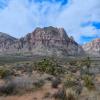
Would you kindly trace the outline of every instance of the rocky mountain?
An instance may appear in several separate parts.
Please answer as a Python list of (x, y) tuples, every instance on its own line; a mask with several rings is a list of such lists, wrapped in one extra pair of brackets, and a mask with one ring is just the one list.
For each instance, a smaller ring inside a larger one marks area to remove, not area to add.
[[(68, 36), (64, 29), (62, 28), (57, 28), (50, 26), (51, 27), (37, 28), (31, 33), (28, 33), (25, 37), (18, 39), (16, 39), (10, 36), (6, 35), (4, 41), (5, 39), (4, 43), (2, 39), (2, 46), (0, 46), (1, 54), (2, 52), (7, 53), (24, 53), (22, 54), (30, 53), (34, 55), (40, 55), (59, 56), (59, 57), (71, 55), (71, 56), (75, 56), (78, 55), (83, 54), (83, 50), (81, 46), (76, 43), (72, 37), (68, 37)], [(1, 41), (1, 36), (0, 39)]]
[(6, 50), (10, 49), (10, 46), (15, 43), (17, 39), (5, 33), (0, 32), (0, 53), (4, 53)]
[(98, 38), (90, 42), (85, 44), (84, 46), (83, 44), (83, 48), (86, 53), (87, 54), (91, 56), (96, 56), (100, 57), (100, 38)]

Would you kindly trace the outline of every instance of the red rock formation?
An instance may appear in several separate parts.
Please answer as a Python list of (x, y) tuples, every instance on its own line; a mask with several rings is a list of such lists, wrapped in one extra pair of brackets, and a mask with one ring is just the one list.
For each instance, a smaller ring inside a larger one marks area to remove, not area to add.
[[(63, 56), (72, 55), (72, 56), (79, 55), (83, 53), (83, 51), (82, 47), (77, 44), (74, 40), (75, 39), (69, 38), (67, 34), (63, 28), (57, 28), (50, 26), (51, 27), (37, 28), (31, 33), (28, 33), (25, 37), (21, 38), (20, 39), (15, 41), (11, 44), (10, 44), (8, 49), (5, 50), (6, 52), (15, 53), (19, 52), (22, 53), (28, 52), (34, 55), (48, 55), (52, 56), (53, 55), (61, 57)], [(4, 43), (3, 45), (5, 45)]]
[(92, 56), (100, 56), (100, 38), (98, 38), (94, 40), (93, 41), (88, 43), (84, 45), (83, 46), (84, 51), (88, 54)]

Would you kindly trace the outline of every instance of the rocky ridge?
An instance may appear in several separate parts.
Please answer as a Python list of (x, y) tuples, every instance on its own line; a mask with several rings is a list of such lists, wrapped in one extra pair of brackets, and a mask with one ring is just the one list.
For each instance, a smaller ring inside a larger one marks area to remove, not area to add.
[(45, 55), (54, 56), (60, 56), (58, 57), (67, 56), (75, 56), (83, 54), (84, 51), (83, 50), (81, 46), (77, 43), (76, 43), (72, 37), (70, 38), (67, 34), (63, 28), (57, 28), (50, 26), (48, 27), (40, 28), (36, 28), (32, 33), (28, 33), (26, 36), (19, 39), (17, 39), (13, 37), (6, 35), (8, 34), (3, 34), (3, 39), (1, 39), (2, 37), (2, 35), (0, 35), (0, 43), (1, 41), (0, 48), (0, 53), (3, 54), (10, 54), (19, 53), (23, 54), (30, 53), (33, 55), (40, 55), (47, 56)]

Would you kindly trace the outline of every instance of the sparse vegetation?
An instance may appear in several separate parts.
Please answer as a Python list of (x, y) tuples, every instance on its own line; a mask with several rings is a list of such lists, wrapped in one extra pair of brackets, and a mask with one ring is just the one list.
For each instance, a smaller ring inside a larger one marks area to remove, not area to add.
[[(22, 95), (22, 94), (30, 92), (34, 94), (34, 92), (42, 91), (42, 89), (45, 89), (44, 95), (42, 99), (44, 98), (44, 100), (47, 99), (51, 100), (51, 98), (55, 98), (55, 100), (78, 100), (78, 96), (79, 98), (83, 92), (85, 86), (85, 89), (91, 91), (89, 90), (95, 91), (97, 92), (95, 87), (96, 85), (95, 80), (94, 79), (96, 74), (90, 74), (91, 72), (91, 66), (96, 65), (94, 66), (98, 66), (98, 64), (94, 62), (91, 62), (90, 58), (88, 58), (88, 57), (81, 60), (76, 60), (76, 59), (71, 62), (71, 60), (69, 61), (66, 60), (66, 63), (63, 63), (63, 61), (58, 61), (54, 59), (44, 57), (38, 60), (32, 61), (19, 62), (7, 65), (2, 65), (0, 68), (0, 78), (1, 76), (0, 83), (0, 94), (1, 96), (6, 95)], [(38, 97), (36, 97), (37, 99), (38, 100)], [(4, 81), (4, 83), (1, 82)], [(62, 85), (63, 87), (63, 88), (61, 87)], [(80, 98), (79, 100), (81, 100)], [(42, 92), (41, 93), (42, 95)]]
[(65, 81), (64, 84), (66, 87), (66, 88), (70, 88), (74, 86), (75, 86), (76, 83), (75, 80), (71, 80), (69, 79)]

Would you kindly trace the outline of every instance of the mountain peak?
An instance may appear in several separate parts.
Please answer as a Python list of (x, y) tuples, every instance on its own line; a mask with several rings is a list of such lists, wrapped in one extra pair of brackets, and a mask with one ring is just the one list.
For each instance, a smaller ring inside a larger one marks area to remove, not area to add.
[[(0, 48), (1, 52), (3, 47), (6, 53), (9, 53), (10, 50), (10, 53), (14, 53), (18, 52), (23, 53), (28, 52), (34, 55), (43, 55), (47, 56), (47, 55), (51, 56), (51, 55), (55, 56), (59, 56), (59, 57), (71, 55), (72, 56), (78, 55), (82, 54), (83, 50), (74, 40), (70, 39), (65, 30), (63, 29), (65, 28), (59, 28), (51, 26), (47, 27), (42, 28), (38, 27), (31, 33), (29, 33), (24, 37), (16, 41), (10, 43), (7, 39), (6, 42), (7, 41), (6, 45), (1, 46)], [(2, 41), (3, 44), (5, 41)]]

